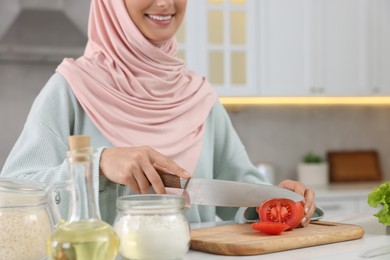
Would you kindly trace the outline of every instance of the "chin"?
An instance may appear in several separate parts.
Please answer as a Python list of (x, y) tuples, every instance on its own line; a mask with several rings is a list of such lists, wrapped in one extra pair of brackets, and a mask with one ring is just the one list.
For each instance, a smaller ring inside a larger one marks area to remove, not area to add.
[(174, 36), (170, 36), (172, 37), (166, 38), (161, 39), (161, 38), (157, 40), (156, 38), (156, 40), (152, 39), (149, 39), (149, 41), (153, 44), (157, 46), (161, 46), (163, 45), (173, 37)]

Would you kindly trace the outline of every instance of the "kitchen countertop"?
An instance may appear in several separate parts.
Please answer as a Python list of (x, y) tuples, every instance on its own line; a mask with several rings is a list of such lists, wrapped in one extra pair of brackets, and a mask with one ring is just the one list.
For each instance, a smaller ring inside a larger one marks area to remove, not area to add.
[(306, 248), (290, 250), (276, 253), (250, 256), (228, 256), (211, 254), (190, 250), (185, 257), (184, 260), (211, 260), (234, 259), (248, 260), (257, 259), (262, 259), (283, 260), (296, 257), (296, 259), (333, 259), (372, 259), (379, 260), (390, 259), (390, 253), (385, 255), (378, 256), (371, 258), (362, 257), (363, 254), (370, 250), (386, 246), (389, 252), (390, 250), (390, 234), (386, 234), (386, 227), (378, 222), (376, 217), (371, 215), (373, 214), (363, 213), (346, 216), (333, 217), (332, 219), (327, 219), (327, 221), (354, 224), (358, 225), (364, 228), (365, 234), (361, 239), (325, 245), (315, 246)]
[(352, 196), (350, 197), (358, 196), (362, 196), (366, 197), (375, 187), (379, 186), (382, 182), (359, 182), (355, 183), (332, 183), (328, 185), (315, 188), (316, 198), (333, 198), (337, 199), (341, 196), (345, 197), (346, 196)]

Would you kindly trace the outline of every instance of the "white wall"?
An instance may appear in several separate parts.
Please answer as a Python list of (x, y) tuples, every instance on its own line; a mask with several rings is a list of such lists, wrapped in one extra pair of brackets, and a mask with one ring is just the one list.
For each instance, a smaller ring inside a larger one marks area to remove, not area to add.
[[(383, 170), (387, 179), (390, 179), (390, 163), (387, 159), (390, 155), (390, 106), (372, 107), (281, 107), (261, 107), (248, 109), (238, 112), (230, 112), (232, 120), (251, 158), (254, 163), (266, 161), (274, 164), (278, 180), (286, 178), (296, 178), (295, 166), (306, 152), (311, 151), (317, 152), (323, 155), (329, 150), (362, 149), (378, 149), (380, 156)], [(1, 61), (0, 66), (0, 168), (1, 168), (9, 152), (20, 133), (33, 100), (45, 83), (53, 73), (58, 64), (38, 63), (18, 63)], [(61, 0), (67, 13), (78, 26), (85, 31), (89, 0)], [(21, 5), (25, 1), (0, 0), (0, 7), (8, 13)], [(0, 25), (6, 21), (7, 16), (0, 16)]]
[(324, 107), (306, 106), (284, 106), (276, 107), (272, 106), (247, 109), (240, 112), (230, 112), (232, 121), (238, 133), (246, 147), (251, 159), (255, 163), (265, 161), (274, 164), (278, 181), (287, 178), (296, 178), (296, 166), (306, 152), (313, 151), (325, 157), (328, 150), (337, 151), (369, 150), (376, 149), (379, 153), (383, 173), (386, 179), (390, 179), (390, 163), (388, 159), (390, 155), (390, 106), (378, 106), (374, 107), (364, 106), (328, 106)]

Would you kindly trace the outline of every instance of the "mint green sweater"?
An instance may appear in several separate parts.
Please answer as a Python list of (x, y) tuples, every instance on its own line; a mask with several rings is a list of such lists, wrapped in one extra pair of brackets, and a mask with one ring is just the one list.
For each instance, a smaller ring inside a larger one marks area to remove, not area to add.
[[(134, 193), (127, 188), (112, 182), (103, 176), (99, 176), (99, 163), (101, 151), (107, 147), (112, 147), (111, 143), (102, 135), (79, 104), (68, 83), (60, 74), (56, 73), (52, 76), (34, 102), (21, 134), (14, 146), (1, 172), (1, 177), (8, 177), (28, 179), (45, 183), (49, 186), (54, 183), (63, 182), (69, 179), (68, 167), (66, 157), (67, 147), (67, 139), (69, 135), (90, 135), (92, 144), (97, 150), (94, 156), (93, 178), (98, 206), (102, 219), (112, 224), (115, 220), (116, 210), (116, 198)], [(232, 126), (229, 117), (222, 105), (218, 101), (207, 118), (202, 152), (194, 176), (198, 177), (230, 180), (257, 183), (266, 183), (267, 181), (260, 176), (248, 157), (244, 147)], [(237, 208), (226, 208), (192, 205), (187, 212), (188, 218), (191, 223), (214, 221), (216, 215), (225, 220), (234, 218)], [(60, 196), (59, 209), (63, 218), (67, 218), (69, 203), (69, 196), (65, 189), (59, 189)]]

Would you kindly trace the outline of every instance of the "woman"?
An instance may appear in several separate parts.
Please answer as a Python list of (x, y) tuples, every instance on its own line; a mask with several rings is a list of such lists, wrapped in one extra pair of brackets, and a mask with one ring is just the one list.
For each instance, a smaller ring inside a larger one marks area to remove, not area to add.
[[(100, 211), (103, 219), (112, 224), (115, 216), (115, 201), (118, 196), (137, 193), (149, 193), (151, 184), (156, 193), (166, 193), (165, 189), (157, 171), (164, 171), (186, 178), (192, 176), (258, 183), (266, 183), (249, 160), (245, 149), (233, 128), (226, 112), (218, 101), (216, 93), (204, 78), (186, 69), (183, 61), (176, 57), (177, 48), (174, 36), (184, 17), (187, 0), (92, 0), (89, 24), (89, 38), (84, 55), (76, 60), (66, 58), (35, 100), (23, 130), (8, 158), (2, 171), (3, 176), (31, 179), (49, 184), (68, 179), (66, 157), (68, 135), (86, 134), (91, 136), (93, 146), (97, 148), (94, 161), (94, 184), (98, 194)], [(188, 211), (189, 222), (213, 221), (216, 213), (223, 219), (232, 219), (237, 209), (193, 206)], [(305, 227), (315, 208), (313, 192), (296, 181), (286, 180), (278, 185), (304, 195), (306, 204), (306, 215), (302, 222)], [(62, 214), (66, 215), (66, 199), (59, 203)]]

